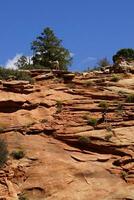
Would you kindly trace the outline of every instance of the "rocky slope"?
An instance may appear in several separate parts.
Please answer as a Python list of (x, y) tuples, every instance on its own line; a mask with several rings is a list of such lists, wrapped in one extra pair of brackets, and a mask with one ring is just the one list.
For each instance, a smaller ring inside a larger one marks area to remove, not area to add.
[(134, 103), (127, 101), (128, 95), (134, 93), (134, 75), (124, 76), (117, 82), (111, 81), (113, 75), (96, 72), (77, 74), (71, 83), (63, 82), (62, 78), (56, 78), (50, 75), (38, 76), (34, 85), (29, 85), (28, 83), (12, 82), (1, 84), (0, 89), (0, 137), (6, 140), (10, 154), (13, 150), (19, 150), (23, 151), (25, 155), (22, 159), (16, 160), (10, 155), (8, 160), (4, 168), (0, 170), (0, 200), (15, 200), (19, 199), (38, 200), (85, 200), (89, 199), (94, 200), (134, 200)]

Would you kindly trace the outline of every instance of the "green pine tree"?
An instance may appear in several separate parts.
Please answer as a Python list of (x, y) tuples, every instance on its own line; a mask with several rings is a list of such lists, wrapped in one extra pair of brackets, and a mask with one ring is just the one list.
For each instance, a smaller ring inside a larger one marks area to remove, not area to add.
[(35, 41), (32, 42), (32, 44), (31, 48), (33, 51), (33, 64), (35, 67), (39, 65), (44, 67), (45, 68), (50, 68), (50, 62), (57, 61), (59, 62), (59, 65), (60, 69), (65, 70), (67, 70), (69, 65), (71, 65), (72, 60), (69, 50), (63, 47), (62, 44), (62, 40), (58, 39), (55, 35), (53, 31), (53, 30), (48, 27), (44, 29), (40, 36), (37, 37)]
[(23, 56), (20, 57), (15, 64), (18, 69), (23, 69), (27, 68), (28, 64), (28, 62), (27, 57), (23, 55)]

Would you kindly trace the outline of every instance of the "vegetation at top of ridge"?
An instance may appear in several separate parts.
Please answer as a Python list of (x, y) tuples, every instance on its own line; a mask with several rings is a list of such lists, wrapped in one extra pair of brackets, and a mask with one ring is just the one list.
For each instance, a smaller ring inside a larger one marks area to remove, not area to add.
[(111, 80), (113, 82), (118, 82), (121, 78), (119, 75), (113, 74)]
[(124, 48), (120, 49), (117, 51), (115, 55), (113, 55), (112, 60), (113, 60), (113, 64), (112, 65), (106, 57), (105, 57), (99, 60), (94, 67), (90, 67), (89, 65), (85, 71), (96, 71), (101, 70), (106, 67), (108, 66), (111, 67), (116, 67), (116, 63), (117, 65), (119, 64), (123, 61), (125, 61), (129, 63), (129, 62), (134, 61), (134, 49), (130, 48)]
[[(15, 64), (18, 69), (55, 69), (54, 65), (53, 67), (54, 62), (58, 62), (58, 70), (63, 70), (67, 71), (69, 66), (72, 64), (72, 57), (70, 51), (63, 46), (62, 40), (58, 38), (55, 34), (55, 32), (49, 27), (45, 27), (47, 28), (44, 28), (40, 35), (37, 36), (35, 40), (31, 43), (32, 56), (30, 57), (24, 56), (26, 55), (21, 56)], [(124, 48), (119, 50), (118, 50), (114, 56), (113, 54), (113, 66), (111, 65), (110, 67), (110, 63), (109, 60), (105, 57), (104, 57), (98, 61), (94, 67), (88, 67), (86, 71), (105, 70), (102, 68), (112, 67), (116, 67), (115, 64), (119, 64), (122, 61), (134, 61), (134, 49), (130, 48)], [(113, 82), (115, 79), (115, 82), (118, 78), (114, 79), (113, 78)]]
[(101, 59), (100, 59), (97, 64), (98, 64), (98, 68), (102, 68), (110, 65), (110, 64), (109, 60), (105, 57)]
[(110, 141), (110, 139), (111, 139), (113, 135), (110, 133), (106, 135), (105, 136), (104, 138), (107, 142)]
[(122, 49), (121, 49), (118, 51), (117, 52), (114, 56), (113, 54), (113, 62), (116, 63), (121, 59), (119, 58), (123, 58), (124, 60), (129, 62), (130, 61), (134, 60), (134, 49), (130, 48), (124, 48)]
[(47, 27), (43, 29), (42, 33), (38, 36), (36, 38), (31, 44), (31, 49), (33, 52), (33, 56), (32, 54), (31, 58), (24, 55), (19, 58), (15, 64), (18, 69), (51, 69), (53, 68), (52, 64), (56, 61), (57, 61), (59, 65), (58, 69), (67, 71), (68, 70), (68, 66), (70, 66), (72, 62), (72, 57), (70, 51), (63, 46), (62, 41), (62, 40), (57, 37), (54, 32), (50, 27)]
[(107, 66), (110, 66), (111, 64), (109, 60), (105, 57), (103, 58), (102, 58), (99, 60), (98, 61), (95, 66), (91, 67), (86, 67), (88, 68), (84, 71), (86, 72), (90, 72), (94, 71), (98, 70), (96, 71), (100, 70), (99, 71)]
[(72, 59), (71, 55), (68, 49), (64, 48), (62, 44), (62, 40), (57, 37), (54, 32), (51, 28), (48, 27), (44, 29), (40, 36), (37, 37), (32, 43), (31, 48), (33, 51), (33, 58), (32, 56), (33, 64), (34, 66), (39, 65), (44, 66), (44, 68), (51, 68), (50, 63), (50, 61), (58, 61), (59, 63), (59, 68), (63, 70), (67, 70), (69, 65), (71, 65)]
[(32, 67), (30, 64), (30, 59), (28, 60), (29, 59), (25, 56), (23, 55), (16, 61), (15, 66), (19, 69), (25, 69), (26, 68), (27, 69)]
[(100, 66), (96, 66), (92, 67), (87, 67), (87, 69), (83, 71), (86, 72), (93, 72), (97, 70), (98, 71), (99, 70), (100, 72), (101, 68)]
[[(30, 57), (24, 56), (26, 55), (21, 56), (15, 64), (18, 69), (55, 69), (54, 65), (54, 62), (58, 62), (58, 70), (63, 70), (67, 71), (69, 66), (72, 64), (72, 57), (70, 51), (63, 46), (62, 40), (57, 37), (55, 33), (50, 27), (45, 27), (47, 28), (44, 28), (40, 35), (37, 36), (35, 40), (32, 41), (31, 46), (32, 54), (34, 54)], [(118, 50), (115, 55), (113, 55), (113, 66), (110, 66), (110, 62), (109, 61), (106, 57), (104, 57), (98, 61), (94, 67), (88, 67), (86, 71), (102, 70), (103, 72), (103, 68), (112, 67), (116, 67), (114, 64), (118, 64), (122, 61), (134, 61), (134, 49), (130, 48), (124, 48), (119, 50)], [(117, 78), (113, 78), (113, 82), (117, 80)]]
[(6, 80), (10, 79), (15, 80), (25, 80), (31, 82), (29, 83), (33, 83), (33, 79), (31, 77), (28, 73), (29, 72), (22, 71), (15, 69), (17, 70), (12, 69), (8, 69), (3, 67), (0, 67), (0, 79), (2, 80)]

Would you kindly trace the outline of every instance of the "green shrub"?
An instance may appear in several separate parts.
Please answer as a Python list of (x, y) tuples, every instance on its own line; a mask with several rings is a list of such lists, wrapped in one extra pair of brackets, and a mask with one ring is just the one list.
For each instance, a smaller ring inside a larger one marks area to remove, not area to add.
[(120, 90), (118, 92), (119, 97), (120, 96), (124, 96), (126, 93), (124, 91)]
[(22, 159), (25, 155), (24, 151), (20, 150), (15, 150), (17, 151), (13, 151), (11, 154), (12, 157), (17, 160)]
[(0, 127), (0, 133), (3, 133), (4, 129), (3, 127)]
[(34, 82), (34, 81), (30, 75), (26, 72), (16, 70), (15, 75), (16, 78), (14, 79), (19, 80), (29, 81), (29, 83), (33, 84)]
[(114, 128), (109, 124), (106, 125), (106, 129), (108, 132), (112, 132), (112, 128)]
[(93, 86), (94, 84), (94, 82), (90, 80), (87, 81), (83, 84), (87, 87)]
[(48, 121), (48, 119), (43, 119), (39, 121), (42, 123), (47, 123)]
[(113, 135), (112, 134), (108, 134), (105, 136), (105, 140), (108, 141), (112, 138)]
[(90, 138), (86, 136), (81, 136), (78, 138), (78, 142), (82, 145), (86, 145), (90, 143)]
[(106, 101), (102, 101), (99, 103), (99, 107), (100, 107), (105, 110), (107, 110), (109, 106), (107, 102)]
[(28, 199), (25, 194), (21, 193), (22, 194), (19, 194), (18, 200), (28, 200)]
[(121, 111), (123, 111), (123, 104), (122, 103), (118, 103), (116, 110), (120, 112)]
[(90, 120), (89, 118), (87, 122), (88, 124), (89, 125), (95, 127), (96, 127), (97, 123), (98, 123), (98, 119), (94, 118), (90, 118)]
[(126, 61), (130, 61), (134, 60), (134, 49), (130, 48), (123, 48), (125, 49), (120, 49), (113, 57), (113, 62), (116, 63), (118, 62), (118, 60), (122, 59), (122, 58), (126, 60)]
[(106, 130), (109, 132), (108, 135), (105, 136), (105, 140), (109, 141), (110, 140), (112, 136), (116, 136), (116, 133), (113, 128), (111, 124), (106, 124)]
[(33, 83), (33, 81), (32, 77), (28, 74), (28, 72), (11, 69), (7, 69), (2, 67), (0, 67), (0, 79), (5, 80), (11, 79), (16, 80), (21, 80), (30, 81), (28, 82)]
[(3, 167), (7, 160), (8, 154), (7, 145), (5, 141), (0, 139), (0, 168)]
[(127, 175), (128, 175), (126, 171), (121, 171), (121, 177), (124, 179), (126, 179)]
[(134, 94), (129, 94), (126, 99), (126, 102), (129, 103), (134, 103)]
[(56, 105), (57, 111), (55, 112), (60, 113), (62, 111), (62, 107), (63, 105), (62, 101), (58, 100), (56, 101)]
[(121, 78), (119, 75), (113, 74), (111, 80), (113, 82), (118, 82)]

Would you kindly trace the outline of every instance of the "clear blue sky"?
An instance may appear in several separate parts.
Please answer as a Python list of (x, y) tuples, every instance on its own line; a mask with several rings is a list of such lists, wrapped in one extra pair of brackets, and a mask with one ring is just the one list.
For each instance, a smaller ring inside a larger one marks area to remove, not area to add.
[(0, 0), (0, 64), (4, 65), (8, 59), (12, 59), (17, 54), (31, 55), (30, 44), (42, 31), (47, 26), (51, 27), (59, 38), (63, 40), (64, 46), (70, 50), (74, 55), (74, 61), (71, 69), (76, 70), (80, 70), (84, 69), (88, 66), (92, 66), (101, 58), (106, 56), (110, 60), (112, 56), (119, 48), (134, 48), (134, 0)]

